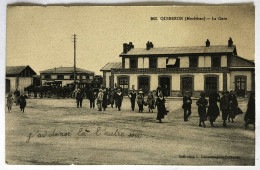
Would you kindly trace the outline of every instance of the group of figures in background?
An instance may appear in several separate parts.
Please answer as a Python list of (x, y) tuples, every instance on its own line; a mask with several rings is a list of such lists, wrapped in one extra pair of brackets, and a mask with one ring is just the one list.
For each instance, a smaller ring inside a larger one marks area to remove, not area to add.
[[(148, 108), (149, 112), (153, 112), (153, 108), (154, 110), (157, 106), (158, 113), (157, 115), (157, 119), (160, 122), (169, 111), (166, 109), (165, 104), (165, 100), (163, 92), (160, 87), (158, 87), (156, 93), (157, 98), (155, 100), (155, 96), (151, 90), (148, 95), (146, 101), (145, 98), (144, 93), (142, 89), (141, 89), (137, 91), (134, 89), (128, 94), (128, 96), (131, 102), (131, 108), (133, 112), (135, 110), (136, 102), (137, 104), (139, 109), (139, 113), (142, 113), (144, 109), (144, 106), (148, 106)], [(100, 88), (98, 93), (93, 90), (90, 90), (86, 96), (89, 99), (90, 103), (90, 108), (95, 108), (95, 102), (99, 111), (105, 111), (108, 106), (111, 105), (111, 109), (115, 107), (119, 112), (121, 109), (122, 104), (123, 100), (123, 96), (122, 89), (118, 88), (114, 90), (106, 88), (107, 87), (104, 87)], [(75, 99), (76, 97), (77, 108), (82, 107), (82, 102), (84, 98), (84, 95), (81, 90), (77, 85), (74, 91)]]
[[(232, 89), (229, 93), (228, 91), (222, 93), (222, 97), (220, 99), (220, 96), (216, 91), (212, 92), (209, 96), (209, 102), (206, 98), (206, 95), (203, 91), (200, 95), (201, 97), (197, 100), (196, 104), (198, 107), (198, 113), (200, 118), (199, 121), (199, 127), (206, 127), (205, 122), (205, 121), (209, 120), (211, 127), (214, 127), (214, 123), (217, 118), (220, 114), (220, 110), (222, 113), (223, 127), (227, 127), (227, 122), (226, 124), (227, 119), (230, 122), (234, 123), (234, 120), (236, 116), (243, 113), (241, 109), (239, 108), (237, 98)], [(244, 118), (245, 124), (245, 128), (247, 129), (249, 124), (255, 124), (255, 96), (253, 92), (249, 98), (247, 110)], [(184, 110), (184, 121), (188, 121), (188, 119), (191, 114), (191, 108), (192, 100), (190, 96), (190, 92), (188, 90), (184, 95), (183, 99), (183, 103), (182, 107)], [(220, 108), (218, 107), (218, 103), (220, 103)]]
[(13, 102), (14, 104), (15, 102), (17, 107), (18, 105), (20, 106), (20, 110), (23, 112), (24, 112), (26, 105), (26, 99), (28, 98), (27, 95), (23, 94), (21, 95), (19, 90), (17, 88), (16, 91), (14, 93), (14, 97), (13, 99), (13, 94), (9, 93), (7, 97), (6, 103), (8, 110), (9, 113), (12, 109)]

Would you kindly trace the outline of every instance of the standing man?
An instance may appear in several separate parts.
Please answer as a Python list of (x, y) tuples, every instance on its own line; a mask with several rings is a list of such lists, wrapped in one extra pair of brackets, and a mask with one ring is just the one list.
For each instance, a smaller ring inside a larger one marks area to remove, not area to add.
[(123, 99), (123, 92), (122, 94), (120, 87), (117, 92), (116, 94), (115, 92), (116, 105), (119, 111), (121, 110), (121, 107)]
[(130, 98), (132, 111), (134, 111), (135, 107), (135, 103), (136, 95), (135, 89), (133, 89), (128, 96)]
[(228, 97), (228, 92), (224, 92), (222, 93), (223, 95), (220, 100), (220, 109), (222, 112), (223, 127), (226, 127), (227, 125), (226, 123), (227, 117), (229, 113), (229, 109), (230, 107)]
[(80, 89), (79, 89), (77, 85), (76, 86), (76, 87), (74, 91), (76, 98), (77, 108), (82, 107), (83, 96)]
[(97, 101), (98, 111), (102, 111), (103, 101), (103, 93), (102, 89), (100, 89), (97, 97)]
[(184, 121), (188, 121), (188, 118), (191, 114), (191, 108), (192, 100), (190, 96), (190, 92), (188, 91), (186, 91), (184, 96), (183, 99), (183, 103), (182, 107), (184, 110)]
[(107, 90), (107, 88), (104, 88), (103, 93), (103, 99), (102, 106), (104, 111), (105, 111), (109, 102), (109, 96)]
[(110, 89), (109, 97), (109, 101), (111, 105), (112, 109), (113, 108), (114, 102), (114, 97), (115, 93), (113, 89)]
[(88, 99), (89, 97), (90, 103), (90, 108), (95, 108), (95, 97), (96, 99), (95, 93), (93, 89), (90, 89)]

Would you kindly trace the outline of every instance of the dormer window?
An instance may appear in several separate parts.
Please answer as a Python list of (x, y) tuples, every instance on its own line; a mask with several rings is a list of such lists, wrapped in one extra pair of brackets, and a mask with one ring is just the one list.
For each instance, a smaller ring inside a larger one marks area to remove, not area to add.
[(198, 57), (196, 56), (190, 56), (189, 59), (189, 67), (198, 67)]

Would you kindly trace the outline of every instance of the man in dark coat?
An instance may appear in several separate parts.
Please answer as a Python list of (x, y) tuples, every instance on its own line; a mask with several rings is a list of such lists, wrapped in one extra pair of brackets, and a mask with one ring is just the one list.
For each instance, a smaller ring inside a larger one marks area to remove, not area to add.
[(228, 92), (223, 92), (222, 95), (223, 93), (223, 97), (221, 97), (220, 102), (220, 109), (222, 112), (223, 127), (226, 127), (227, 126), (226, 122), (227, 118), (228, 115), (230, 110), (228, 109), (230, 108), (229, 103), (228, 96)]
[(115, 93), (114, 90), (110, 89), (109, 92), (110, 90), (109, 95), (109, 102), (112, 108), (113, 108), (114, 102), (114, 97)]
[(184, 96), (183, 99), (183, 103), (182, 107), (184, 110), (184, 121), (188, 121), (188, 118), (191, 114), (191, 108), (192, 100), (190, 96), (190, 92), (188, 91), (186, 91)]
[(93, 89), (90, 89), (88, 97), (90, 101), (90, 108), (95, 108), (95, 100), (96, 98), (95, 93)]
[(29, 98), (25, 95), (21, 95), (19, 98), (20, 108), (23, 113), (24, 111), (24, 110), (26, 106), (26, 99)]
[(230, 112), (228, 118), (229, 123), (231, 118), (232, 123), (234, 123), (235, 116), (238, 115), (237, 110), (238, 105), (237, 98), (235, 95), (233, 90), (231, 90), (229, 95), (228, 98), (230, 106)]
[(208, 116), (212, 127), (214, 127), (213, 121), (214, 123), (215, 121), (219, 115), (220, 113), (219, 108), (217, 104), (217, 102), (220, 102), (220, 97), (218, 93), (217, 92), (217, 91), (213, 92), (212, 92), (209, 97), (209, 104), (207, 116)]
[(135, 107), (136, 93), (134, 88), (129, 94), (128, 97), (130, 98), (132, 111), (134, 111)]
[(249, 124), (251, 124), (255, 125), (255, 95), (253, 92), (250, 96), (247, 107), (247, 110), (244, 118), (245, 124), (245, 129), (248, 129)]
[(109, 102), (109, 97), (106, 87), (103, 91), (103, 99), (102, 106), (104, 111), (105, 111)]
[(121, 107), (123, 99), (123, 92), (122, 94), (120, 87), (116, 93), (115, 92), (115, 97), (116, 105), (119, 111), (121, 110)]
[(82, 107), (83, 95), (81, 91), (78, 87), (77, 85), (74, 91), (76, 98), (77, 108)]

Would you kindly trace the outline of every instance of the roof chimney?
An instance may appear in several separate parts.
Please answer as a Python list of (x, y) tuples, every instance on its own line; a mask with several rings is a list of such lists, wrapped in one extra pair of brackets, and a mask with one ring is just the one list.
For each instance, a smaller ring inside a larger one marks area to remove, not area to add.
[(134, 48), (134, 46), (132, 42), (129, 42), (129, 45), (130, 49)]
[(228, 47), (232, 47), (233, 45), (233, 41), (231, 37), (230, 38), (228, 41)]
[(210, 41), (207, 39), (206, 43), (206, 47), (209, 47), (210, 45)]
[(129, 44), (125, 43), (123, 45), (123, 53), (127, 53), (129, 51), (133, 48), (134, 48), (134, 44), (133, 46), (132, 42), (129, 42)]
[(128, 45), (129, 44), (125, 43), (123, 45), (123, 53), (127, 53), (128, 49), (127, 50)]
[(150, 50), (149, 49), (154, 47), (153, 43), (148, 41), (146, 44), (146, 50)]

